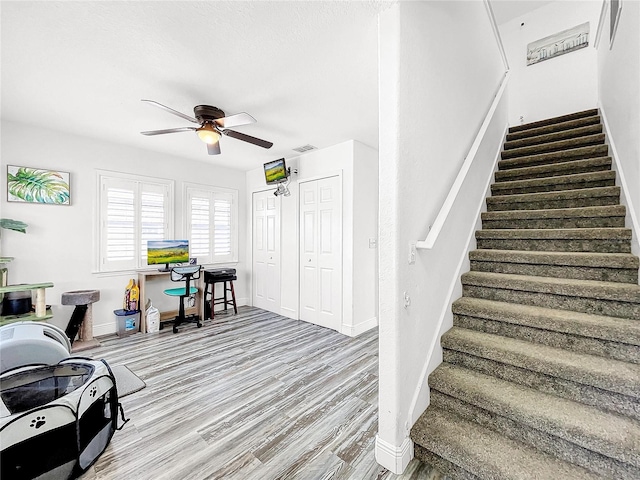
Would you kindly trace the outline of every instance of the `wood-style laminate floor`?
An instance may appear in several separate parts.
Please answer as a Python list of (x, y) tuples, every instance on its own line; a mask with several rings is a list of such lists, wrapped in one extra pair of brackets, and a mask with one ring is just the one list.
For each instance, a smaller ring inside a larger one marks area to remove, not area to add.
[(112, 365), (126, 365), (147, 383), (146, 388), (121, 399), (130, 422), (114, 436), (110, 445), (93, 467), (83, 476), (83, 480), (141, 479), (170, 480), (238, 479), (243, 480), (286, 479), (423, 480), (443, 477), (415, 461), (402, 476), (393, 475), (377, 464), (374, 457), (374, 442), (377, 431), (378, 371), (378, 340), (377, 329), (353, 338), (305, 322), (292, 320), (257, 308), (241, 307), (237, 315), (217, 315), (215, 321), (207, 320), (202, 328), (187, 323), (177, 335), (169, 327), (157, 334), (137, 334), (124, 338), (113, 337), (102, 341), (102, 346), (83, 353), (94, 358), (104, 358)]

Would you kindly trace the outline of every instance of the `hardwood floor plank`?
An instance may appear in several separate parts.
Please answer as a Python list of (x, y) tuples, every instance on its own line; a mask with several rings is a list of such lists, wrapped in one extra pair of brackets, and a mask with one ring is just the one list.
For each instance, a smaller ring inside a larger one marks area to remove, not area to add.
[(104, 358), (112, 365), (126, 365), (146, 382), (147, 388), (121, 399), (130, 422), (115, 435), (110, 445), (94, 466), (83, 476), (82, 480), (223, 480), (301, 479), (306, 480), (394, 480), (404, 478), (438, 480), (430, 469), (409, 465), (410, 477), (392, 475), (374, 461), (374, 444), (378, 426), (378, 337), (375, 329), (353, 339), (321, 327), (251, 307), (241, 307), (237, 315), (217, 315), (214, 321), (207, 320), (202, 328), (185, 324), (177, 335), (169, 328), (155, 334), (137, 334), (128, 337), (103, 339), (101, 346), (82, 354), (96, 358)]

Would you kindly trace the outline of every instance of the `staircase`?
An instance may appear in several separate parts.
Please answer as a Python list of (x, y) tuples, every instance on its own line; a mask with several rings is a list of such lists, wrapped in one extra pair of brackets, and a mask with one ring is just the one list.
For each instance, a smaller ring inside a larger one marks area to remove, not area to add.
[(453, 479), (640, 479), (640, 287), (638, 283), (638, 258), (630, 254), (631, 231), (625, 227), (625, 207), (619, 204), (620, 190), (616, 185), (598, 111), (590, 110), (510, 128), (482, 222), (483, 229), (476, 233), (477, 250), (470, 252), (471, 271), (462, 275), (463, 297), (453, 303), (454, 325), (441, 339), (444, 361), (429, 377), (430, 405), (411, 429), (416, 457)]

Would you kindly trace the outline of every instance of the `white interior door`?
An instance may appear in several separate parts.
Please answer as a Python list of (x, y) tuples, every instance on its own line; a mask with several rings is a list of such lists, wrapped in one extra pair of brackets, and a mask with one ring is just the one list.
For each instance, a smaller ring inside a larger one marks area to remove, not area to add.
[(342, 323), (342, 223), (341, 180), (339, 176), (334, 176), (317, 180), (300, 183), (300, 319), (325, 327), (339, 331)]
[(275, 197), (271, 191), (265, 192), (254, 192), (253, 198), (253, 305), (280, 314), (280, 197)]

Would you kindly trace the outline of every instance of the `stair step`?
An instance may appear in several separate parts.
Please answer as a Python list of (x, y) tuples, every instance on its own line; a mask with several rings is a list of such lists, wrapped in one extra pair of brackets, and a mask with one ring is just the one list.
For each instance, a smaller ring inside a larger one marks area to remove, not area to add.
[(483, 272), (468, 272), (462, 275), (463, 296), (528, 305), (567, 310), (600, 315), (640, 320), (640, 286), (623, 283), (544, 277)]
[(563, 123), (569, 121), (583, 118), (596, 116), (599, 114), (598, 109), (590, 109), (588, 110), (582, 111), (564, 115), (550, 118), (521, 125), (515, 126), (509, 128), (509, 133), (519, 132), (534, 129), (539, 127)]
[(557, 132), (522, 138), (505, 142), (504, 149), (508, 150), (563, 140), (590, 135), (602, 133), (603, 128), (602, 125), (598, 123), (598, 124), (589, 125), (565, 130)]
[[(455, 326), (532, 342), (585, 354), (593, 355), (640, 364), (640, 322), (631, 320), (549, 308), (514, 304), (463, 296), (452, 304)], [(640, 415), (640, 404), (636, 404), (636, 415)]]
[(441, 472), (454, 478), (467, 479), (487, 478), (504, 480), (509, 479), (528, 480), (551, 479), (576, 480), (595, 480), (601, 477), (580, 467), (568, 463), (525, 444), (507, 438), (474, 422), (470, 422), (452, 413), (430, 406), (411, 429), (411, 437), (415, 443), (415, 457), (422, 461), (432, 464)]
[(508, 141), (512, 141), (526, 138), (539, 136), (561, 131), (574, 129), (590, 125), (599, 124), (601, 123), (601, 119), (599, 115), (593, 115), (544, 126), (526, 129), (520, 131), (508, 133), (506, 139)]
[[(460, 352), (471, 356), (471, 368), (475, 369), (474, 363), (480, 359), (487, 359), (495, 362), (565, 380), (630, 397), (637, 402), (640, 397), (640, 366), (636, 364), (583, 353), (576, 352), (519, 339), (458, 327), (453, 327), (441, 337), (442, 347), (447, 351)], [(517, 382), (518, 378), (514, 377), (512, 381)], [(453, 363), (446, 359), (446, 363)]]
[(620, 187), (614, 186), (599, 187), (560, 191), (558, 192), (542, 192), (521, 194), (503, 195), (496, 195), (486, 198), (487, 211), (522, 210), (539, 210), (561, 208), (572, 208), (592, 206), (619, 205), (620, 201)]
[(503, 195), (557, 191), (571, 190), (575, 189), (614, 186), (616, 177), (616, 171), (604, 171), (574, 174), (553, 176), (501, 182), (492, 184), (491, 191), (493, 195)]
[(578, 160), (582, 159), (598, 157), (604, 157), (608, 155), (608, 145), (594, 145), (546, 153), (542, 153), (499, 160), (498, 165), (499, 170), (506, 170), (516, 168), (528, 167), (542, 165), (565, 162), (574, 159)]
[(469, 256), (472, 271), (476, 271), (534, 276), (541, 276), (638, 284), (639, 257), (630, 254), (618, 253), (522, 251), (512, 250), (484, 249), (470, 251)]
[(630, 253), (632, 233), (630, 229), (624, 228), (579, 228), (575, 229), (485, 229), (477, 231), (475, 235), (478, 249), (537, 251), (584, 252), (613, 253)]
[(582, 160), (572, 160), (565, 162), (529, 167), (515, 168), (507, 170), (500, 170), (495, 172), (495, 182), (502, 182), (533, 179), (538, 179), (544, 177), (550, 177), (611, 170), (612, 161), (611, 157), (596, 157)]
[(600, 133), (598, 134), (589, 135), (552, 142), (514, 148), (507, 150), (501, 151), (501, 159), (510, 159), (552, 152), (563, 151), (569, 149), (575, 149), (588, 146), (604, 144), (605, 138), (604, 134)]
[(625, 227), (625, 221), (626, 207), (622, 205), (569, 208), (561, 208), (534, 210), (508, 210), (483, 212), (481, 216), (483, 228), (492, 229), (539, 229), (582, 228)]
[[(568, 446), (575, 452), (585, 448), (591, 455), (599, 453), (601, 461), (608, 457), (637, 471), (640, 466), (640, 424), (633, 420), (573, 401), (542, 392), (472, 370), (449, 364), (443, 363), (429, 376), (429, 384), (432, 389), (481, 409), (473, 412), (482, 414), (476, 420), (507, 435), (521, 435), (520, 441), (532, 441), (537, 448), (549, 448), (556, 454), (568, 453), (556, 450), (559, 445)], [(455, 413), (464, 417), (464, 410), (456, 408)], [(526, 437), (527, 433), (536, 432), (536, 436)]]
[[(541, 392), (471, 370), (445, 363), (436, 369), (428, 379), (433, 391), (430, 408), (442, 409), (491, 430), (558, 458), (588, 469), (604, 478), (638, 478), (640, 450), (638, 443), (638, 422), (563, 398)], [(538, 478), (564, 478), (551, 476)]]

